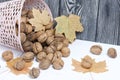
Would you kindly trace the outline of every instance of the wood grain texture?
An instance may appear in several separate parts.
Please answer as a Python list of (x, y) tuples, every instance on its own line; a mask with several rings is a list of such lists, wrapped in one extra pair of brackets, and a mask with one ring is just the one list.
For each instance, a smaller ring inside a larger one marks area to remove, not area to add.
[[(81, 21), (84, 27), (85, 31), (82, 33), (77, 33), (77, 37), (78, 39), (94, 41), (99, 42), (113, 44), (118, 44), (119, 46), (120, 42), (120, 22), (119, 24), (120, 20), (120, 0), (113, 0), (115, 1), (111, 0), (63, 0), (62, 1), (63, 4), (60, 5), (62, 5), (60, 11), (61, 11), (61, 15), (64, 14), (72, 14), (70, 13), (76, 14), (80, 16), (81, 16)], [(64, 3), (63, 2), (64, 1)]]
[(81, 16), (81, 20), (82, 23), (84, 28), (84, 32), (82, 33), (78, 33), (77, 36), (79, 39), (86, 40), (95, 41), (96, 33), (96, 28), (97, 18), (98, 4), (98, 0), (80, 0), (82, 1), (78, 0), (82, 7), (81, 14), (81, 15), (79, 14), (81, 13), (75, 13), (77, 14)]
[(120, 22), (119, 24), (120, 20), (120, 8), (118, 2), (118, 0), (98, 0), (100, 1), (99, 4), (99, 5), (98, 20), (96, 37), (96, 41), (99, 42), (114, 44), (117, 44), (118, 42), (119, 30), (120, 24), (119, 26)]
[(76, 4), (76, 0), (61, 0), (60, 7), (60, 15), (64, 15), (73, 14), (75, 13)]
[(118, 10), (119, 8), (118, 13), (119, 13), (118, 18), (119, 18), (118, 21), (119, 21), (118, 26), (119, 26), (118, 31), (118, 42), (117, 40), (118, 43), (116, 44), (120, 45), (120, 0), (118, 0)]
[(53, 15), (53, 17), (55, 17), (59, 16), (59, 6), (60, 0), (45, 0), (45, 1), (48, 5), (50, 8)]
[(9, 0), (0, 0), (0, 2), (11, 1)]

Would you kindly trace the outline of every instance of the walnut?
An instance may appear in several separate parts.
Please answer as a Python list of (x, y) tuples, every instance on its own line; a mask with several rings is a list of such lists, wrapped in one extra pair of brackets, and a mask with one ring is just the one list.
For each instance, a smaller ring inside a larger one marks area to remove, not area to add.
[(26, 34), (24, 33), (20, 33), (21, 43), (23, 44), (26, 40)]
[(39, 76), (40, 72), (41, 71), (37, 68), (32, 68), (29, 72), (30, 77), (33, 78), (37, 78)]
[(61, 50), (62, 56), (64, 57), (68, 57), (70, 54), (70, 49), (67, 47), (63, 47)]
[(51, 36), (54, 35), (54, 29), (49, 29), (51, 30), (46, 30), (46, 33), (49, 38)]
[(50, 45), (51, 45), (55, 46), (56, 41), (54, 39), (53, 43), (52, 41)]
[(56, 59), (53, 63), (53, 68), (57, 70), (59, 70), (63, 68), (64, 64), (63, 60), (60, 58)]
[(88, 56), (87, 56), (83, 58), (81, 64), (82, 67), (88, 69), (92, 67), (92, 59)]
[(65, 38), (66, 37), (62, 34), (57, 33), (56, 35), (55, 33), (55, 41), (59, 42), (63, 42)]
[(37, 38), (46, 31), (41, 30), (39, 31), (37, 31), (36, 34)]
[(100, 55), (102, 51), (102, 47), (99, 45), (94, 45), (90, 48), (90, 52), (96, 55)]
[(27, 35), (27, 40), (31, 41), (35, 41), (37, 39), (35, 33), (36, 32), (32, 32), (28, 34)]
[(33, 41), (37, 40), (37, 38), (45, 31), (40, 31), (36, 32), (32, 32), (28, 34), (27, 33), (27, 38), (29, 41)]
[(51, 66), (51, 61), (49, 59), (45, 58), (44, 60), (43, 58), (39, 65), (40, 69), (44, 70), (49, 68), (50, 64)]
[(53, 53), (49, 53), (46, 57), (48, 59), (51, 61), (52, 61), (54, 54)]
[(21, 22), (20, 25), (20, 32), (24, 32), (25, 30), (26, 24), (23, 22)]
[(117, 54), (116, 49), (112, 48), (109, 48), (107, 52), (107, 55), (112, 58), (116, 58), (117, 56)]
[(45, 51), (46, 51), (47, 54), (52, 53), (54, 53), (54, 51), (52, 47), (48, 46)]
[(87, 69), (91, 68), (92, 64), (90, 64), (90, 63), (86, 61), (82, 61), (81, 64), (82, 67)]
[(38, 62), (45, 58), (47, 54), (44, 52), (39, 52), (36, 57), (36, 59)]
[(37, 54), (42, 51), (43, 48), (41, 44), (42, 43), (36, 42), (33, 44), (33, 51), (36, 55)]
[(32, 52), (27, 52), (23, 54), (22, 57), (24, 61), (29, 62), (33, 60), (34, 58), (34, 53)]
[(50, 46), (53, 50), (55, 52), (57, 50), (55, 46), (54, 45), (50, 45)]
[(32, 25), (28, 23), (26, 23), (25, 32), (27, 34), (31, 33), (33, 29)]
[(25, 66), (25, 61), (21, 59), (17, 61), (13, 64), (13, 66), (14, 68), (19, 71), (23, 70)]
[(20, 22), (22, 22), (27, 23), (28, 20), (26, 16), (21, 16), (21, 18)]
[(9, 61), (13, 59), (13, 52), (8, 50), (9, 51), (4, 51), (2, 54), (2, 58), (6, 61), (8, 62)]
[(32, 49), (33, 43), (27, 40), (27, 41), (24, 42), (23, 45), (22, 45), (25, 52), (32, 51)]
[(44, 33), (42, 34), (38, 37), (38, 41), (41, 43), (45, 42), (47, 39), (47, 35), (48, 34)]
[(56, 61), (57, 58), (58, 60), (58, 55), (56, 54), (54, 54), (51, 62), (53, 65), (54, 61)]
[(62, 55), (61, 51), (56, 51), (54, 54), (58, 57), (56, 58), (61, 58), (62, 56)]
[(51, 37), (48, 37), (46, 41), (47, 45), (50, 45), (54, 40), (54, 36), (49, 36)]
[(63, 42), (65, 38), (60, 37), (56, 38), (55, 36), (54, 41), (59, 42)]
[(63, 42), (64, 46), (63, 44), (64, 47), (68, 47), (69, 43), (69, 40), (68, 39), (64, 39)]
[(57, 49), (57, 50), (61, 50), (63, 47), (63, 43), (61, 42), (57, 42), (56, 41), (55, 46)]
[(55, 34), (55, 38), (64, 38), (66, 37), (62, 34), (59, 33)]

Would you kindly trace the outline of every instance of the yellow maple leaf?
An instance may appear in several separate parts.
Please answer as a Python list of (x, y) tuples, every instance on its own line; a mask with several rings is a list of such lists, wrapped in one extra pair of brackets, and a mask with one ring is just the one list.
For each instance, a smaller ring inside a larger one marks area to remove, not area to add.
[[(74, 59), (72, 59), (72, 64), (75, 68), (74, 67), (74, 71), (79, 72), (84, 72), (82, 73), (91, 72), (99, 73), (107, 71), (106, 66), (106, 62), (105, 61), (95, 62), (95, 59), (92, 59), (92, 67), (89, 69), (84, 68), (81, 66), (81, 62)], [(84, 57), (90, 57), (88, 55)]]
[(28, 21), (33, 25), (31, 26), (35, 26), (35, 31), (37, 31), (45, 29), (46, 28), (42, 25), (45, 25), (49, 24), (49, 23), (51, 19), (51, 18), (47, 10), (43, 10), (41, 13), (38, 9), (34, 9), (34, 7), (32, 10), (34, 18), (33, 18)]
[(82, 32), (84, 30), (82, 24), (80, 22), (80, 17), (76, 15), (73, 14), (69, 15), (69, 17), (67, 17), (63, 15), (54, 19), (57, 21), (56, 32), (57, 33), (64, 33), (66, 37), (66, 39), (67, 37), (70, 42), (71, 42), (75, 41), (73, 40), (76, 39), (76, 33), (74, 32)]

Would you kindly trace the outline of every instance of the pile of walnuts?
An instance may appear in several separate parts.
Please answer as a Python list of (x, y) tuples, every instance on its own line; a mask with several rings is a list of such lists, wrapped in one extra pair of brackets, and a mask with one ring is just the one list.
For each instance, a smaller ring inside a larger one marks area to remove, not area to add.
[(55, 29), (52, 28), (55, 27), (57, 23), (55, 22), (57, 21), (50, 21), (49, 24), (43, 26), (45, 26), (45, 31), (44, 29), (36, 32), (35, 30), (35, 26), (32, 26), (28, 21), (28, 19), (34, 18), (33, 14), (32, 16), (32, 11), (23, 10), (22, 12), (21, 21), (20, 31), (21, 41), (22, 46), (25, 52), (22, 56), (22, 57), (24, 61), (28, 62), (32, 61), (36, 56), (36, 61), (40, 62), (39, 63), (39, 68), (45, 70), (43, 69), (48, 69), (51, 64), (55, 70), (56, 68), (57, 70), (62, 69), (64, 65), (64, 60), (63, 62), (62, 57), (68, 57), (70, 54), (70, 49), (68, 48), (69, 42), (65, 37), (63, 34), (55, 34)]
[(31, 26), (33, 25), (29, 23), (28, 19), (34, 18), (33, 14), (32, 16), (32, 11), (30, 10), (24, 10), (22, 11), (21, 20), (21, 24), (20, 28), (21, 28), (20, 30), (21, 42), (23, 48), (25, 52), (22, 57), (23, 57), (23, 60), (27, 62), (32, 61), (36, 56), (36, 60), (40, 63), (39, 67), (41, 68), (39, 69), (45, 69), (49, 68), (50, 65), (53, 65), (53, 68), (56, 69), (62, 69), (62, 68), (64, 64), (64, 60), (63, 62), (62, 57), (68, 57), (70, 54), (70, 49), (68, 48), (69, 42), (63, 34), (55, 34), (55, 29), (52, 28), (55, 27), (57, 23), (55, 22), (57, 21), (50, 21), (49, 24), (45, 25), (44, 24), (45, 30), (44, 29), (37, 31), (35, 31), (35, 27), (37, 26)]
[[(20, 58), (22, 59), (18, 61), (12, 66), (17, 70), (20, 71), (24, 68), (25, 64), (25, 62), (31, 62), (35, 58), (38, 63), (39, 61), (39, 68), (37, 69), (35, 68), (31, 70), (29, 74), (34, 78), (38, 77), (39, 69), (40, 69), (44, 70), (49, 68), (51, 64), (53, 67), (53, 68), (58, 70), (62, 69), (64, 65), (64, 60), (63, 62), (62, 57), (68, 57), (70, 54), (70, 49), (68, 48), (69, 42), (63, 34), (55, 34), (55, 30), (54, 27), (56, 26), (57, 22), (55, 21), (50, 21), (49, 24), (45, 25), (44, 24), (45, 29), (42, 29), (38, 31), (35, 31), (36, 26), (31, 26), (33, 25), (29, 22), (29, 18), (30, 19), (34, 18), (32, 10), (27, 10), (23, 9), (21, 14), (20, 29), (21, 42), (24, 52), (22, 56)], [(12, 59), (13, 59), (13, 54), (12, 55), (10, 51), (7, 53), (8, 51), (3, 54), (3, 57), (4, 60), (9, 61)], [(16, 22), (16, 35), (18, 35), (18, 22)], [(6, 58), (4, 55), (10, 54), (12, 56), (9, 60), (7, 55)]]

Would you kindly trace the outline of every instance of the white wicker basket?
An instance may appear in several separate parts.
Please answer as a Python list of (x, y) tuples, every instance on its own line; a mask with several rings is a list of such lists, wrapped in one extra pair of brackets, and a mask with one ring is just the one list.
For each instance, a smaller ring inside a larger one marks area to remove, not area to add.
[[(51, 12), (49, 8), (46, 3), (42, 0), (13, 0), (11, 1), (0, 3), (0, 44), (8, 47), (23, 51), (23, 49), (21, 45), (20, 36), (20, 24), (21, 12), (23, 7), (27, 9), (30, 9), (34, 7), (35, 8), (37, 8), (41, 10), (45, 9), (48, 10), (48, 11), (51, 16), (51, 20), (53, 19), (52, 16)], [(18, 30), (18, 37), (16, 34), (15, 26), (16, 22), (17, 20), (19, 25)]]

